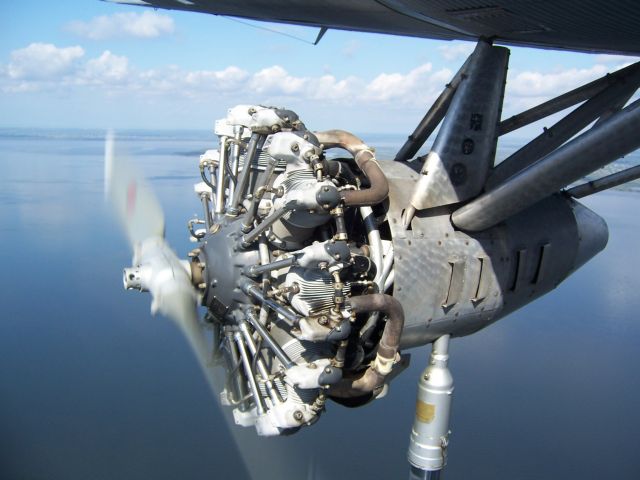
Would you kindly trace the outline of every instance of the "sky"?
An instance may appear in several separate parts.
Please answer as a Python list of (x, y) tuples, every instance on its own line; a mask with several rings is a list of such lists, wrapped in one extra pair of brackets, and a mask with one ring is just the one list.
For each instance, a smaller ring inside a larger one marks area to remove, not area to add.
[[(311, 129), (340, 128), (359, 132), (390, 133), (410, 133), (430, 105), (473, 49), (473, 43), (438, 41), (329, 30), (317, 46), (312, 45), (318, 29), (241, 21), (224, 17), (113, 4), (96, 0), (47, 2), (28, 0), (0, 3), (0, 127), (187, 129), (208, 129), (235, 104), (258, 104), (275, 105), (295, 110)], [(584, 54), (512, 47), (503, 117), (509, 116), (630, 63), (634, 58), (597, 54)]]

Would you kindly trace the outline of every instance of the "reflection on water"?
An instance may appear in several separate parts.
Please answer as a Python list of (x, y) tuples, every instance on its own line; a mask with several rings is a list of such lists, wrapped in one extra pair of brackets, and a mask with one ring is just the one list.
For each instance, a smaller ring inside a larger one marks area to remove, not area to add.
[[(424, 365), (429, 348), (414, 349), (411, 367), (393, 383), (387, 397), (361, 409), (349, 410), (330, 403), (319, 423), (288, 438), (261, 439), (248, 429), (230, 428), (209, 392), (186, 345), (168, 321), (150, 316), (148, 296), (122, 292), (120, 271), (131, 260), (125, 241), (102, 206), (102, 132), (41, 132), (0, 131), (0, 250), (2, 254), (0, 344), (0, 468), (2, 478), (93, 479), (133, 478), (202, 479), (231, 478), (301, 479), (406, 478), (406, 450), (415, 400), (415, 381)], [(451, 365), (456, 382), (448, 475), (449, 479), (640, 478), (640, 459), (637, 454), (640, 346), (638, 247), (640, 197), (634, 192), (609, 192), (585, 200), (589, 206), (608, 220), (611, 234), (608, 248), (552, 293), (480, 333), (453, 341)], [(191, 185), (198, 180), (197, 157), (186, 154), (214, 147), (207, 132), (126, 132), (122, 139), (156, 188), (166, 210), (168, 239), (181, 255), (191, 249), (184, 226), (187, 218), (200, 210)], [(392, 155), (402, 137), (366, 137), (382, 157)], [(241, 454), (235, 445), (234, 435), (246, 451)], [(501, 149), (505, 156), (514, 149), (509, 144)]]

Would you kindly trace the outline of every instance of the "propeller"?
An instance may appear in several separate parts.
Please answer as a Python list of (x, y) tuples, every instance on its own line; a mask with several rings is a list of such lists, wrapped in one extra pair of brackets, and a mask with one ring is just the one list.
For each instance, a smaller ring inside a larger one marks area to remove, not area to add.
[[(136, 289), (150, 292), (152, 296), (151, 310), (152, 314), (160, 313), (173, 321), (188, 342), (209, 385), (219, 404), (222, 381), (215, 373), (211, 346), (199, 317), (197, 307), (201, 300), (200, 295), (193, 286), (189, 262), (180, 260), (165, 240), (164, 231), (164, 213), (157, 198), (138, 170), (116, 148), (113, 134), (108, 132), (105, 143), (105, 198), (115, 212), (129, 241), (133, 254), (132, 267), (124, 269), (123, 280), (125, 289)], [(267, 471), (271, 472), (271, 478), (294, 478), (300, 475), (299, 465), (292, 461), (291, 455), (296, 443), (288, 442), (284, 451), (282, 443), (267, 442), (248, 431), (243, 432), (233, 425), (229, 415), (224, 414), (230, 434), (240, 454), (250, 478), (269, 478)], [(315, 474), (316, 467), (313, 462), (309, 467), (310, 475)], [(306, 458), (301, 450), (294, 458)]]
[(115, 212), (128, 239), (133, 252), (132, 267), (124, 269), (123, 280), (125, 289), (136, 289), (150, 292), (152, 296), (151, 310), (152, 314), (160, 313), (173, 321), (187, 340), (215, 396), (217, 396), (217, 387), (211, 362), (211, 353), (203, 326), (199, 320), (197, 306), (200, 301), (200, 296), (192, 284), (189, 263), (179, 259), (166, 241), (164, 235), (164, 214), (157, 198), (138, 170), (122, 155), (116, 155), (114, 135), (109, 132), (105, 142), (105, 192), (107, 200)]

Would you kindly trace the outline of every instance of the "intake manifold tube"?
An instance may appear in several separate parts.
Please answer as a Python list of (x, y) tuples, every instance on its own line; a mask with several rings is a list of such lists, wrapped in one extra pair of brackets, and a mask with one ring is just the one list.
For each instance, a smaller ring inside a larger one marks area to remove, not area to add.
[(353, 312), (359, 313), (379, 311), (385, 313), (388, 317), (382, 336), (379, 343), (376, 358), (368, 368), (357, 377), (345, 378), (329, 388), (328, 392), (331, 396), (344, 398), (357, 397), (372, 393), (377, 396), (384, 384), (385, 377), (391, 372), (399, 347), (400, 339), (404, 324), (404, 314), (402, 306), (398, 300), (389, 295), (379, 293), (352, 297), (350, 301)]
[(348, 132), (341, 130), (331, 130), (322, 132), (314, 132), (319, 142), (323, 145), (325, 149), (334, 148), (342, 148), (348, 151), (354, 158), (359, 168), (369, 180), (371, 185), (367, 190), (346, 190), (341, 192), (341, 197), (344, 202), (345, 206), (369, 206), (377, 204), (381, 202), (387, 198), (389, 191), (388, 182), (375, 157), (373, 151), (356, 136)]

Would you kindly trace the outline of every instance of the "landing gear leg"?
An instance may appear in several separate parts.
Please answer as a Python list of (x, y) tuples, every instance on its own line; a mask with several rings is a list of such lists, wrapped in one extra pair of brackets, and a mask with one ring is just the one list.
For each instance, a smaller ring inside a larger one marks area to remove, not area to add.
[(447, 459), (447, 449), (450, 431), (449, 424), (452, 396), (454, 388), (452, 376), (447, 366), (449, 357), (448, 352), (450, 335), (444, 335), (436, 340), (433, 344), (428, 366), (422, 374), (418, 384), (418, 391), (415, 418), (411, 434), (408, 455), (408, 459), (411, 466), (410, 475), (410, 480), (439, 480)]

